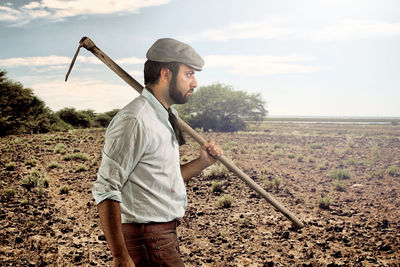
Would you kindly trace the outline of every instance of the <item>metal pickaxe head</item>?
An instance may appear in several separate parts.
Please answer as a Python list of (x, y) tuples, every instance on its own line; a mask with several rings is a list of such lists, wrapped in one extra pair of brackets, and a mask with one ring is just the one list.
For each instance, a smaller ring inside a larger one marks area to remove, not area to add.
[(87, 50), (91, 51), (95, 45), (93, 41), (89, 38), (88, 37), (84, 37), (80, 40), (79, 45), (75, 53), (69, 68), (65, 78), (65, 80), (66, 82), (68, 78), (71, 71), (73, 67), (80, 50), (81, 47), (85, 47)]

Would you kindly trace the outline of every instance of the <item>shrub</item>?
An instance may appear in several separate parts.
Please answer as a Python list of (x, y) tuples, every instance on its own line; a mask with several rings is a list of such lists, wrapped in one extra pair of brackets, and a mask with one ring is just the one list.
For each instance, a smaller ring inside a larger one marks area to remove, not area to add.
[(74, 160), (79, 160), (86, 161), (90, 158), (89, 157), (87, 154), (83, 153), (74, 153), (72, 154), (68, 154), (62, 157), (64, 158), (61, 158), (65, 161)]
[(398, 167), (394, 166), (391, 166), (386, 169), (387, 174), (388, 174), (393, 177), (398, 175), (399, 170)]
[(326, 170), (328, 168), (326, 163), (322, 163), (320, 164), (316, 167), (320, 170)]
[(292, 159), (295, 158), (295, 154), (293, 153), (289, 153), (287, 154), (288, 158)]
[(25, 160), (25, 165), (32, 167), (35, 167), (37, 165), (38, 161), (35, 159), (28, 159), (30, 160)]
[(321, 196), (318, 200), (319, 207), (323, 209), (329, 209), (331, 204), (332, 204), (332, 201), (329, 196)]
[(15, 189), (13, 188), (9, 188), (7, 189), (2, 190), (1, 195), (0, 194), (1, 198), (1, 199), (8, 200), (9, 200), (15, 196)]
[(37, 170), (32, 170), (29, 175), (21, 179), (21, 182), (23, 186), (29, 190), (33, 189), (32, 188), (44, 186), (42, 187), (48, 187), (49, 179), (42, 176)]
[(24, 87), (21, 83), (9, 80), (6, 76), (6, 71), (0, 71), (0, 136), (11, 134), (32, 133), (39, 133), (48, 132), (50, 129), (52, 112), (41, 99), (34, 95), (32, 90)]
[(278, 143), (275, 143), (277, 144), (274, 144), (273, 148), (276, 149), (282, 148), (282, 144)]
[(378, 170), (374, 171), (371, 175), (370, 174), (371, 178), (375, 178), (382, 179), (385, 177), (386, 171), (384, 170)]
[(241, 223), (241, 227), (249, 227), (250, 225), (251, 224), (249, 219), (247, 218), (243, 218), (245, 217), (239, 219), (239, 221), (240, 225)]
[(46, 188), (50, 187), (49, 186), (50, 179), (46, 177), (43, 177), (41, 180), (41, 185)]
[(65, 145), (61, 143), (60, 143), (56, 144), (56, 145), (54, 149), (54, 152), (62, 155), (66, 154), (66, 152)]
[(346, 191), (345, 187), (342, 183), (337, 180), (333, 182), (334, 189), (338, 191), (342, 192)]
[(338, 169), (330, 172), (329, 176), (330, 178), (339, 180), (350, 179), (351, 177), (351, 176), (350, 172), (344, 169)]
[(288, 195), (292, 195), (292, 194), (289, 188), (287, 187), (285, 187), (284, 192), (284, 193)]
[(353, 165), (356, 165), (360, 163), (360, 162), (353, 158), (349, 158), (347, 159), (343, 162), (347, 165), (351, 165), (349, 166)]
[(88, 169), (88, 167), (82, 164), (78, 164), (80, 165), (75, 166), (75, 172), (80, 172), (89, 170)]
[(231, 206), (233, 202), (233, 198), (229, 195), (225, 195), (227, 196), (223, 196), (219, 198), (218, 198), (217, 202), (217, 206), (221, 208), (227, 208), (231, 207)]
[(41, 176), (39, 172), (35, 170), (32, 170), (29, 175), (23, 178), (22, 179), (21, 181), (23, 186), (27, 188), (29, 190), (39, 185), (39, 182), (41, 178)]
[(67, 185), (62, 186), (59, 190), (59, 193), (62, 194), (69, 194), (70, 187)]
[(51, 162), (47, 165), (48, 170), (49, 169), (53, 169), (60, 168), (60, 169), (62, 168), (61, 164), (57, 163), (59, 162), (53, 161)]
[(221, 182), (213, 182), (212, 187), (212, 192), (215, 193), (222, 193), (223, 191), (223, 183)]
[(93, 120), (94, 114), (93, 112), (89, 110), (85, 111), (78, 111), (74, 108), (64, 108), (56, 113), (62, 120), (71, 125), (74, 127), (85, 128), (91, 127), (93, 124)]
[(324, 146), (320, 143), (313, 143), (308, 146), (312, 149), (320, 149)]
[(297, 158), (298, 163), (299, 162), (303, 162), (303, 155), (298, 155)]
[(104, 113), (98, 114), (95, 116), (95, 120), (98, 125), (102, 127), (107, 127), (110, 122), (114, 116), (118, 113), (119, 109), (115, 109)]
[(5, 164), (5, 169), (9, 171), (11, 171), (15, 170), (16, 164), (15, 162), (10, 162)]
[(217, 162), (215, 163), (206, 169), (205, 174), (205, 176), (218, 177), (226, 177), (229, 175), (229, 171), (224, 165), (219, 162)]
[(279, 191), (280, 183), (281, 185), (281, 180), (277, 178), (273, 178), (270, 180), (265, 180), (264, 183), (265, 186), (267, 191), (272, 191), (274, 188), (277, 193)]

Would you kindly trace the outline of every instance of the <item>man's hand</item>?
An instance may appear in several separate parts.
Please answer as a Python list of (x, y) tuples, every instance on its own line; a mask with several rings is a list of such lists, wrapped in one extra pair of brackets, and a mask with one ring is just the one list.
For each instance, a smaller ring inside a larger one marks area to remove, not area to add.
[(205, 167), (207, 167), (213, 164), (217, 159), (219, 157), (223, 154), (223, 151), (220, 146), (216, 144), (216, 142), (212, 139), (209, 140), (209, 141), (203, 144), (200, 150), (200, 158), (202, 162), (203, 162)]
[(217, 159), (219, 157), (223, 154), (223, 150), (212, 139), (207, 142), (203, 144), (200, 150), (200, 154), (198, 158), (192, 161), (181, 166), (181, 173), (183, 178), (186, 183), (191, 177), (198, 175), (201, 171), (214, 163)]

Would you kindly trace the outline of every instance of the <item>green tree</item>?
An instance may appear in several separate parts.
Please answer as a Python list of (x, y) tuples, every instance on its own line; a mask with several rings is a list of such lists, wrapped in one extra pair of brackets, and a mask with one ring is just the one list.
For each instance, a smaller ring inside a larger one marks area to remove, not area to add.
[(111, 120), (117, 113), (119, 110), (120, 109), (116, 109), (103, 113), (97, 114), (95, 118), (95, 121), (102, 127), (107, 127)]
[(9, 134), (30, 133), (38, 133), (47, 132), (50, 130), (53, 116), (52, 111), (46, 107), (44, 102), (33, 94), (32, 90), (28, 88), (24, 88), (21, 83), (9, 80), (6, 76), (6, 71), (0, 71), (0, 134), (1, 136)]
[(182, 119), (195, 128), (202, 128), (207, 131), (211, 129), (215, 131), (228, 132), (241, 130), (245, 129), (246, 125), (245, 121), (260, 121), (264, 119), (267, 114), (265, 107), (266, 103), (262, 99), (259, 93), (252, 94), (241, 91), (236, 91), (230, 86), (217, 83), (209, 86), (201, 87), (194, 92), (186, 104), (175, 106), (179, 113)]
[(90, 110), (78, 111), (74, 108), (70, 107), (66, 108), (64, 108), (60, 110), (56, 113), (62, 120), (71, 125), (74, 127), (81, 128), (88, 128), (92, 126), (94, 119), (95, 116), (94, 111)]

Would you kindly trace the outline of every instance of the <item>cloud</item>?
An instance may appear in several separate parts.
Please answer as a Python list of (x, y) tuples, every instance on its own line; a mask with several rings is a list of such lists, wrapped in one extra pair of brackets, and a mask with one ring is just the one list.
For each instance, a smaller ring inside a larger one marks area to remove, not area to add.
[(334, 25), (328, 26), (316, 32), (314, 36), (307, 36), (312, 39), (323, 41), (341, 40), (348, 39), (364, 39), (395, 36), (400, 36), (400, 23), (391, 23), (379, 21), (355, 20), (344, 20)]
[(124, 58), (115, 60), (116, 63), (119, 64), (144, 64), (146, 60), (147, 59), (134, 57), (130, 57), (128, 58)]
[[(27, 66), (32, 67), (42, 66), (69, 65), (71, 62), (72, 58), (63, 56), (49, 55), (51, 56), (35, 57), (28, 57), (16, 58), (0, 59), (0, 66), (9, 68), (16, 67), (23, 67)], [(103, 64), (99, 59), (94, 56), (83, 56), (79, 55), (77, 58), (77, 63), (92, 64)], [(133, 57), (128, 57), (130, 58), (125, 58), (117, 59), (115, 63), (122, 64), (143, 64), (145, 61), (145, 59)]]
[(321, 70), (321, 67), (304, 65), (296, 63), (294, 62), (302, 62), (311, 60), (311, 58), (300, 56), (269, 56), (267, 55), (261, 56), (231, 55), (210, 55), (205, 57), (205, 61), (207, 68), (226, 68), (229, 73), (246, 76), (258, 76), (282, 74), (309, 73)]
[(100, 80), (87, 79), (85, 80), (79, 80), (75, 78), (65, 82), (59, 79), (43, 82), (36, 82), (29, 84), (29, 88), (33, 89), (35, 94), (45, 101), (47, 106), (56, 111), (65, 107), (74, 107), (79, 110), (86, 109), (93, 109), (97, 112), (103, 112), (118, 108), (122, 108), (139, 94), (136, 91), (127, 85), (118, 85)]
[[(352, 40), (357, 39), (361, 39), (387, 37), (400, 35), (400, 23), (391, 23), (383, 21), (363, 20), (342, 20), (333, 24), (325, 25), (320, 21), (305, 21), (302, 19), (293, 17), (289, 18), (280, 17), (282, 18), (273, 18), (257, 21), (245, 21), (232, 23), (218, 28), (210, 29), (206, 30), (195, 35), (187, 36), (182, 38), (189, 42), (199, 40), (225, 41), (232, 40), (255, 39), (274, 39), (289, 40), (294, 39), (320, 41), (328, 41), (348, 39)], [(298, 21), (303, 21), (300, 25)]]
[(41, 18), (55, 21), (64, 20), (65, 18), (82, 15), (88, 15), (121, 14), (138, 13), (140, 9), (147, 7), (163, 5), (169, 2), (169, 0), (98, 0), (41, 0), (31, 2), (28, 4), (17, 7), (8, 3), (0, 4), (0, 21), (12, 22), (14, 26), (19, 26), (24, 25), (35, 19)]

